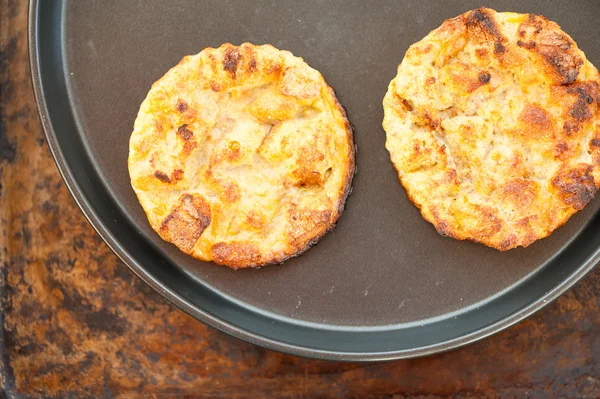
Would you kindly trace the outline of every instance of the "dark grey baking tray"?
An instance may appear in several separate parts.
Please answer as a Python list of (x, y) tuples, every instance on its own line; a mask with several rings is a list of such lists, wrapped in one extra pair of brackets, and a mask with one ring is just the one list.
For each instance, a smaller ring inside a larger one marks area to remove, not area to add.
[[(600, 203), (597, 198), (553, 235), (528, 247), (503, 253), (475, 244), (441, 237), (410, 202), (398, 182), (384, 146), (382, 99), (408, 46), (448, 19), (482, 4), (476, 1), (421, 2), (417, 1), (308, 1), (109, 1), (31, 1), (29, 34), (33, 83), (43, 125), (58, 167), (80, 207), (106, 242), (136, 274), (175, 305), (200, 320), (227, 333), (262, 346), (299, 355), (340, 360), (381, 360), (423, 355), (454, 348), (492, 334), (526, 317), (566, 290), (594, 266), (599, 257), (600, 221), (595, 215)], [(238, 44), (246, 41), (288, 49), (322, 72), (329, 84), (334, 87), (355, 128), (358, 170), (352, 193), (337, 228), (301, 257), (265, 269), (236, 271), (191, 259), (160, 239), (149, 226), (131, 188), (127, 170), (128, 141), (139, 105), (153, 82), (186, 55), (227, 42)], [(578, 43), (592, 62), (600, 66), (600, 41), (597, 26), (600, 9), (595, 1), (562, 2), (536, 1), (490, 1), (486, 5), (499, 11), (538, 12), (558, 22)]]

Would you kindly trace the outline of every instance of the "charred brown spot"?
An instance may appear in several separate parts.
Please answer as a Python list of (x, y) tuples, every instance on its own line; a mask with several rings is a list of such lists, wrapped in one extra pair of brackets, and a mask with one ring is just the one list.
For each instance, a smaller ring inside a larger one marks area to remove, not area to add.
[(600, 139), (595, 138), (591, 140), (589, 144), (591, 146), (589, 147), (595, 148), (600, 147)]
[(179, 169), (177, 169), (173, 171), (172, 175), (171, 180), (176, 181), (180, 181), (183, 177), (184, 173), (183, 170)]
[(502, 54), (506, 52), (506, 48), (505, 47), (500, 41), (496, 41), (494, 44), (494, 53), (498, 55), (498, 54)]
[(466, 24), (467, 28), (471, 28), (475, 27), (481, 29), (481, 31), (494, 37), (499, 39), (503, 36), (500, 34), (495, 22), (492, 17), (485, 8), (481, 8), (473, 11), (469, 13)]
[(177, 135), (181, 137), (183, 140), (188, 141), (193, 138), (193, 132), (186, 127), (189, 125), (185, 124), (179, 127), (177, 131)]
[(549, 21), (544, 17), (533, 14), (528, 14), (527, 17), (518, 28), (518, 36), (522, 38), (529, 37), (534, 37), (538, 35), (542, 31), (544, 27)]
[(479, 73), (478, 78), (479, 82), (483, 85), (484, 85), (490, 82), (491, 78), (491, 74), (490, 74), (487, 72), (483, 71)]
[(177, 103), (176, 108), (179, 113), (183, 113), (184, 112), (188, 109), (188, 105), (184, 100), (180, 99), (178, 99)]
[(181, 180), (183, 177), (184, 172), (182, 170), (178, 169), (173, 171), (173, 172), (170, 176), (163, 172), (159, 170), (154, 171), (154, 176), (161, 181), (167, 183), (176, 183), (176, 182)]
[(597, 93), (598, 90), (597, 85), (589, 84), (583, 84), (579, 86), (574, 88), (570, 88), (568, 91), (573, 94), (577, 94), (577, 99), (574, 105), (569, 112), (569, 116), (570, 116), (578, 122), (582, 122), (592, 117), (592, 114), (590, 110), (590, 106), (594, 101), (594, 97)]
[[(579, 98), (584, 101), (588, 104), (592, 104), (594, 100), (592, 95), (591, 95), (587, 92), (585, 88), (581, 87), (577, 87), (579, 88), (576, 88), (576, 92), (579, 94)], [(597, 91), (597, 87), (596, 87), (594, 91)]]
[(394, 108), (399, 112), (404, 112), (402, 113), (411, 112), (415, 109), (414, 108), (412, 102), (400, 96), (397, 92), (393, 91), (393, 95), (397, 106)]
[(248, 64), (248, 70), (249, 72), (253, 72), (255, 71), (257, 67), (257, 63), (255, 58), (251, 58)]
[(513, 248), (517, 245), (517, 237), (513, 234), (511, 234), (501, 241), (500, 246), (500, 250), (504, 251)]
[(413, 103), (411, 101), (404, 98), (401, 98), (401, 102), (404, 107), (408, 112), (412, 112), (414, 109)]
[(157, 170), (154, 172), (154, 176), (163, 182), (168, 183), (172, 182), (171, 181), (170, 177), (162, 171)]
[(488, 50), (484, 48), (477, 48), (475, 51), (475, 52), (477, 56), (482, 58), (487, 56), (488, 54)]
[(536, 42), (532, 41), (526, 42), (520, 40), (516, 42), (519, 47), (522, 47), (530, 50), (535, 48), (537, 46)]
[(230, 267), (236, 268), (253, 266), (257, 266), (261, 264), (261, 255), (258, 247), (251, 243), (243, 242), (236, 242), (226, 243), (223, 242), (213, 245), (212, 250), (213, 261), (218, 264), (224, 264)]
[(578, 99), (573, 108), (569, 111), (569, 115), (579, 122), (584, 121), (591, 117), (591, 113), (588, 107), (588, 103), (581, 99)]
[(564, 203), (568, 204), (577, 210), (583, 209), (594, 197), (597, 189), (592, 174), (592, 165), (582, 164), (570, 169), (561, 169), (557, 174), (552, 181), (552, 185), (557, 188)]
[(526, 23), (530, 25), (534, 28), (534, 34), (538, 34), (542, 31), (544, 24), (548, 22), (548, 21), (545, 17), (536, 15), (537, 14), (528, 14), (527, 16)]
[(188, 124), (184, 124), (178, 128), (177, 132), (177, 136), (181, 138), (184, 142), (184, 146), (183, 151), (185, 154), (189, 154), (193, 149), (197, 147), (197, 143), (193, 138), (194, 135), (192, 131), (187, 128)]
[(277, 75), (281, 73), (283, 68), (281, 63), (276, 63), (271, 65), (270, 66), (268, 69), (268, 74), (270, 74)]
[(236, 48), (229, 48), (225, 50), (223, 62), (223, 68), (231, 74), (234, 79), (236, 78), (237, 67), (241, 57), (239, 50)]
[(401, 109), (405, 112), (412, 112), (414, 109), (413, 103), (411, 101), (404, 98), (399, 95), (394, 90), (393, 94)]
[(171, 212), (163, 221), (159, 230), (161, 237), (167, 241), (172, 243), (185, 252), (189, 253), (211, 221), (210, 206), (203, 197), (197, 194), (184, 194), (180, 198), (177, 204)]
[(575, 122), (570, 122), (568, 121), (564, 123), (563, 128), (563, 132), (566, 136), (570, 136), (574, 133), (576, 133), (580, 131), (580, 126), (579, 124)]
[(439, 128), (440, 122), (440, 121), (432, 117), (428, 112), (424, 112), (422, 116), (422, 118), (426, 125), (432, 129), (432, 130), (436, 130)]
[(567, 152), (569, 148), (567, 143), (565, 142), (558, 142), (555, 147), (556, 157), (559, 158), (563, 157), (566, 152)]
[(215, 82), (211, 82), (210, 85), (212, 91), (217, 92), (221, 91), (222, 89), (221, 85), (220, 84)]
[(530, 220), (533, 218), (530, 216), (528, 216), (521, 219), (516, 222), (516, 225), (523, 227), (530, 227)]

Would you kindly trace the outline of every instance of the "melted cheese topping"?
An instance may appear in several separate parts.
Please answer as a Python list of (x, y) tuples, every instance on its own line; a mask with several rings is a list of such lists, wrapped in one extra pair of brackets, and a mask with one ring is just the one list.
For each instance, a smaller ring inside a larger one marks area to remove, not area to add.
[(434, 225), (439, 233), (459, 239), (468, 239), (502, 250), (525, 246), (548, 235), (593, 198), (600, 182), (600, 138), (598, 102), (599, 73), (575, 43), (558, 25), (541, 16), (498, 12), (482, 8), (449, 20), (422, 40), (410, 47), (398, 69), (398, 74), (391, 82), (383, 103), (385, 114), (383, 126), (387, 134), (386, 147), (411, 200), (421, 209), (423, 217)]
[(153, 227), (162, 237), (193, 257), (234, 267), (258, 266), (280, 262), (303, 251), (334, 226), (341, 213), (354, 171), (354, 149), (350, 125), (332, 90), (317, 71), (287, 51), (280, 51), (268, 45), (256, 46), (247, 43), (237, 47), (226, 44), (217, 49), (207, 48), (197, 55), (186, 57), (154, 85), (141, 106), (130, 141), (129, 170), (133, 187)]

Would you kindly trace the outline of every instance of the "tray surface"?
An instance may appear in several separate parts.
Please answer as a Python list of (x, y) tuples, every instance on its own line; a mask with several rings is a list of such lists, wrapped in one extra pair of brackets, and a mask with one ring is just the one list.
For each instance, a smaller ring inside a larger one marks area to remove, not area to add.
[[(550, 237), (525, 248), (502, 253), (476, 244), (440, 237), (408, 200), (396, 177), (384, 145), (382, 99), (408, 46), (442, 24), (444, 20), (481, 5), (471, 1), (448, 1), (441, 7), (414, 1), (366, 3), (358, 1), (299, 2), (184, 2), (33, 2), (30, 29), (34, 86), (51, 148), (67, 183), (87, 216), (112, 248), (138, 275), (179, 307), (211, 325), (255, 343), (293, 353), (324, 358), (369, 360), (414, 356), (452, 348), (494, 332), (530, 314), (564, 291), (596, 263), (600, 241), (598, 220), (594, 216), (600, 204), (597, 198)], [(303, 255), (280, 266), (238, 271), (196, 261), (164, 242), (151, 229), (129, 183), (127, 168), (128, 140), (140, 104), (152, 84), (185, 55), (227, 42), (238, 44), (244, 42), (267, 43), (292, 52), (320, 71), (337, 94), (355, 128), (358, 172), (354, 180), (354, 189), (336, 229)], [(532, 12), (545, 15), (569, 33), (595, 65), (600, 65), (596, 20), (600, 11), (594, 1), (576, 3), (496, 1), (486, 5), (500, 11)]]

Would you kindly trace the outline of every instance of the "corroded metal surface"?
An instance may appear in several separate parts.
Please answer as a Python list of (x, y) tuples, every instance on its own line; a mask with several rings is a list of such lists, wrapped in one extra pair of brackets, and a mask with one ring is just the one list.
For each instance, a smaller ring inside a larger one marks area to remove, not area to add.
[(438, 398), (449, 397), (560, 397), (589, 398), (600, 397), (600, 269), (590, 274), (568, 293), (531, 318), (491, 338), (459, 350), (427, 358), (370, 365), (314, 361), (271, 352), (234, 339), (209, 328), (172, 307), (132, 275), (95, 234), (71, 198), (54, 165), (38, 121), (29, 76), (26, 36), (26, 1), (0, 0), (0, 312), (0, 397), (18, 398), (151, 397), (224, 397), (231, 398), (262, 397)]

